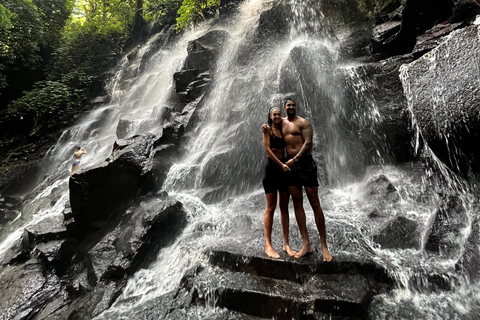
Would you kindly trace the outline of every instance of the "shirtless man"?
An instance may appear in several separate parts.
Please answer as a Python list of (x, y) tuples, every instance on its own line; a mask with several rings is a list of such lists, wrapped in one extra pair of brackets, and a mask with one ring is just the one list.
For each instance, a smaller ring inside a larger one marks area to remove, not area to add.
[(72, 167), (70, 175), (71, 176), (75, 173), (79, 166), (82, 155), (87, 153), (87, 151), (83, 148), (77, 147), (76, 150), (73, 155), (74, 161), (72, 165)]
[(300, 251), (295, 254), (296, 259), (313, 252), (306, 225), (306, 217), (303, 205), (303, 199), (302, 186), (304, 186), (309, 201), (314, 213), (315, 221), (320, 237), (323, 257), (323, 261), (331, 261), (332, 257), (328, 249), (326, 238), (325, 218), (319, 201), (318, 192), (317, 167), (312, 157), (313, 135), (313, 131), (312, 126), (309, 121), (296, 115), (296, 103), (288, 97), (284, 104), (287, 117), (282, 120), (282, 132), (285, 140), (287, 156), (288, 161), (285, 163), (292, 169), (287, 174), (287, 181), (292, 199), (296, 218), (302, 238), (303, 245)]

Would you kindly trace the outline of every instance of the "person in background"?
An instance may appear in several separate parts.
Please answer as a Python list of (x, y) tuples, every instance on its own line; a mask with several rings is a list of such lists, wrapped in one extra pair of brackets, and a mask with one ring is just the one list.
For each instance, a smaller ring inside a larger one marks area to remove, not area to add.
[(82, 155), (87, 153), (87, 152), (84, 148), (78, 147), (77, 147), (73, 155), (74, 162), (73, 162), (71, 171), (70, 176), (70, 177), (76, 172), (79, 167), (80, 162)]
[(282, 119), (280, 108), (276, 107), (269, 108), (268, 119), (269, 126), (262, 127), (263, 135), (263, 143), (267, 156), (267, 160), (262, 181), (265, 192), (266, 200), (266, 208), (264, 214), (264, 230), (266, 243), (265, 252), (270, 258), (279, 258), (279, 254), (273, 248), (271, 239), (273, 223), (273, 218), (276, 207), (278, 193), (282, 229), (284, 242), (283, 243), (283, 249), (289, 256), (293, 256), (297, 253), (289, 246), (289, 220), (288, 205), (289, 197), (288, 188), (286, 182), (285, 172), (290, 171), (290, 169), (285, 163), (285, 141), (284, 141), (281, 127)]

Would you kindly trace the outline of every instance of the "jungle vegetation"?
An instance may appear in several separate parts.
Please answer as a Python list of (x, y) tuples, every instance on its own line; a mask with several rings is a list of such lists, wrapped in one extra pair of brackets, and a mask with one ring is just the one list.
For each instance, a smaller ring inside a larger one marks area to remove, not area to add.
[(88, 98), (96, 93), (103, 84), (104, 74), (116, 65), (119, 59), (133, 46), (142, 41), (142, 31), (149, 23), (161, 26), (173, 25), (178, 33), (202, 17), (205, 10), (220, 6), (220, 0), (0, 0), (0, 152), (32, 141), (59, 128), (57, 124), (70, 120), (87, 105)]

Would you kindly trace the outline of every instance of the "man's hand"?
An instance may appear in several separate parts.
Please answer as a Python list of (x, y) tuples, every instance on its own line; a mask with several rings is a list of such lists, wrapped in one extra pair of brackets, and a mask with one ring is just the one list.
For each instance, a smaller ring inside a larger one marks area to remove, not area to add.
[(294, 167), (295, 163), (296, 162), (292, 159), (291, 159), (287, 161), (286, 164), (289, 168), (289, 169)]
[(267, 124), (263, 124), (261, 128), (262, 132), (265, 133), (269, 133), (269, 129), (270, 129), (268, 125)]

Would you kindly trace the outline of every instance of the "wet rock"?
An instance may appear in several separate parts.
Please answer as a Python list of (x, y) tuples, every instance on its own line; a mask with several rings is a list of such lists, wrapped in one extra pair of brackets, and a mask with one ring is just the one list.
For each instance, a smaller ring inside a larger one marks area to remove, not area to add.
[[(411, 58), (396, 57), (374, 63), (365, 64), (354, 68), (345, 70), (342, 79), (343, 95), (347, 112), (347, 118), (351, 118), (352, 126), (360, 133), (365, 152), (365, 160), (369, 163), (375, 163), (379, 156), (385, 161), (403, 162), (413, 160), (413, 154), (411, 148), (411, 141), (413, 137), (407, 105), (399, 75), (399, 67), (407, 62), (412, 62)], [(367, 118), (370, 125), (362, 127)], [(378, 119), (374, 116), (378, 112)]]
[(137, 136), (130, 139), (117, 141), (112, 152), (111, 158), (103, 163), (86, 171), (82, 171), (71, 178), (69, 182), (71, 208), (76, 222), (81, 225), (93, 227), (99, 222), (106, 221), (124, 212), (130, 203), (137, 195), (148, 192), (152, 187), (151, 174), (151, 155), (154, 143), (157, 138), (153, 135), (148, 134), (143, 136)]
[(436, 47), (445, 40), (444, 37), (462, 26), (462, 23), (456, 23), (452, 24), (448, 23), (443, 23), (435, 26), (431, 29), (427, 30), (424, 34), (420, 35), (417, 37), (415, 46), (412, 52), (414, 55), (419, 56), (431, 50)]
[(197, 77), (199, 73), (200, 72), (196, 69), (189, 69), (185, 70), (182, 70), (178, 72), (174, 73), (175, 89), (177, 93), (183, 92), (187, 90), (187, 88), (188, 84), (194, 81)]
[(366, 187), (365, 192), (365, 196), (379, 204), (384, 205), (394, 203), (399, 201), (400, 197), (395, 187), (386, 176), (382, 175), (377, 176), (379, 177), (375, 177), (369, 180)]
[(291, 9), (285, 3), (281, 1), (275, 4), (272, 8), (261, 13), (258, 27), (255, 34), (259, 37), (274, 36), (284, 36), (288, 35), (289, 31), (289, 26), (287, 18), (288, 11)]
[(468, 225), (468, 216), (466, 208), (469, 206), (467, 201), (456, 195), (451, 195), (446, 198), (434, 215), (434, 219), (430, 229), (425, 247), (425, 249), (431, 252), (436, 253), (451, 259), (455, 258), (461, 250), (463, 243), (463, 234), (464, 230)]
[(431, 28), (436, 24), (446, 20), (450, 17), (454, 3), (448, 0), (439, 0), (441, 1), (428, 0), (422, 1), (408, 0), (406, 1), (394, 1), (382, 2), (387, 6), (378, 9), (376, 18), (379, 24), (375, 27), (374, 37), (372, 39), (372, 54), (378, 58), (384, 58), (411, 52), (415, 44), (415, 40), (418, 35)]
[(476, 0), (456, 0), (452, 11), (451, 22), (453, 23), (466, 21), (467, 22), (472, 22), (476, 16), (480, 14), (480, 3)]
[(477, 84), (478, 80), (478, 63), (472, 57), (480, 56), (480, 41), (478, 37), (478, 26), (472, 26), (459, 30), (453, 31), (447, 39), (428, 54), (402, 68), (402, 77), (404, 90), (411, 101), (411, 109), (422, 132), (422, 136), (437, 156), (454, 170), (467, 175), (470, 167), (477, 167), (477, 163), (480, 158), (480, 149), (475, 147), (480, 135), (479, 111), (480, 88)]
[(170, 198), (160, 198), (154, 197), (142, 202), (134, 208), (130, 209), (131, 218), (127, 221), (122, 222), (94, 246), (87, 254), (97, 281), (121, 279), (127, 273), (132, 274), (140, 268), (147, 267), (149, 263), (155, 260), (160, 249), (173, 242), (186, 224), (186, 216), (181, 203)]
[(417, 222), (412, 220), (405, 217), (399, 216), (388, 224), (378, 235), (374, 236), (374, 241), (382, 246), (382, 248), (403, 249), (413, 248), (416, 249), (420, 249), (421, 243), (421, 235), (419, 226)]
[(373, 31), (372, 42), (372, 52), (381, 52), (383, 49), (383, 47), (390, 45), (396, 38), (401, 30), (402, 25), (402, 21), (389, 21), (378, 25), (374, 27)]
[(4, 320), (17, 319), (33, 319), (44, 307), (48, 303), (54, 299), (60, 291), (59, 286), (59, 279), (53, 274), (46, 272), (43, 266), (34, 259), (23, 264), (12, 266), (6, 266), (0, 275), (0, 311)]
[(42, 243), (36, 245), (33, 252), (35, 253), (44, 264), (47, 267), (55, 269), (58, 273), (58, 274), (62, 274), (71, 263), (75, 256), (78, 251), (78, 242), (70, 238), (65, 239), (49, 241), (50, 242)]
[(220, 48), (228, 39), (228, 34), (226, 31), (218, 30), (214, 30), (197, 39), (189, 42), (187, 47), (188, 55), (185, 60), (183, 69), (186, 70), (191, 69), (195, 69), (200, 72), (208, 70), (214, 66), (219, 53)]
[(472, 281), (478, 280), (480, 277), (480, 246), (479, 248), (480, 240), (480, 222), (477, 218), (476, 220), (472, 222), (472, 229), (470, 234), (466, 242), (465, 246), (465, 250), (461, 257), (456, 265), (456, 269), (460, 270), (469, 276)]
[(67, 229), (64, 223), (64, 219), (63, 215), (58, 214), (58, 215), (49, 216), (42, 220), (25, 228), (24, 241), (23, 239), (24, 245), (28, 248), (32, 248), (37, 244), (48, 241), (53, 240), (61, 239), (65, 237)]

